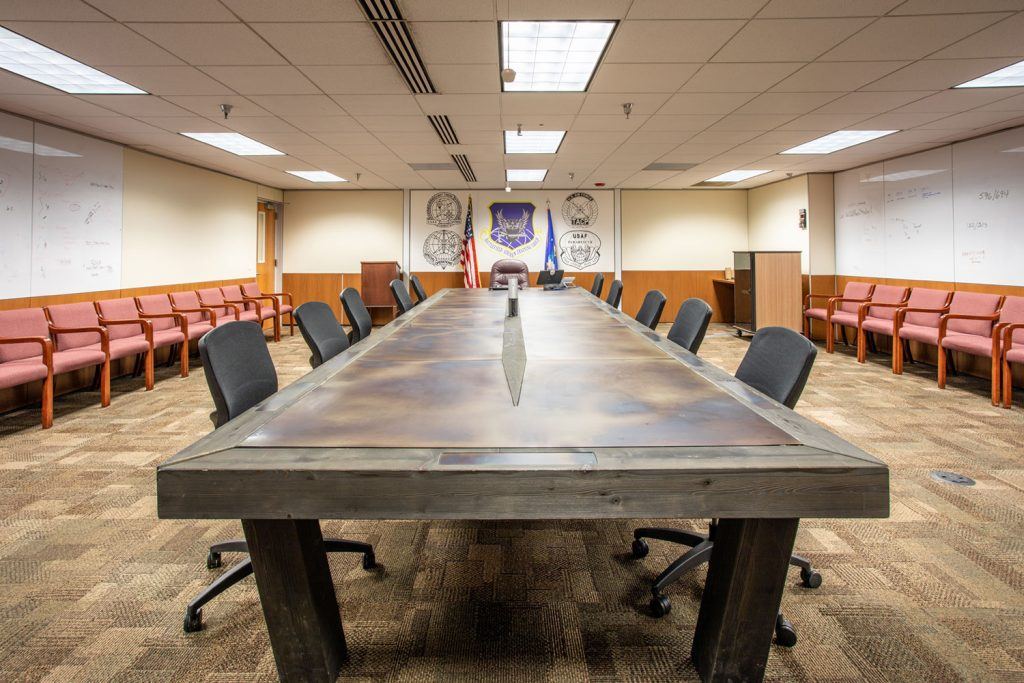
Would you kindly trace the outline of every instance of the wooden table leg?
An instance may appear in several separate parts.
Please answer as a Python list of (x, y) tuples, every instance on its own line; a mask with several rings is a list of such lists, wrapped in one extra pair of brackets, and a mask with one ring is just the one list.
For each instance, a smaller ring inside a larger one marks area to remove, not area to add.
[(702, 680), (706, 682), (762, 681), (764, 675), (799, 519), (721, 519), (718, 525), (692, 647), (692, 657)]
[(346, 656), (346, 644), (339, 610), (318, 520), (241, 520), (245, 535), (280, 680), (334, 682)]

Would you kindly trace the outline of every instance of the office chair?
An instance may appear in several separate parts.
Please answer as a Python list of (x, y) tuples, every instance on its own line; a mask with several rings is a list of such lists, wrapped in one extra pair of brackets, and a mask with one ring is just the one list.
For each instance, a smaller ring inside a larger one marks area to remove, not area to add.
[(422, 284), (417, 275), (410, 275), (410, 284), (417, 300), (414, 305), (421, 303), (427, 299), (428, 297)]
[(492, 265), (490, 277), (490, 288), (503, 287), (507, 286), (510, 279), (518, 279), (520, 290), (529, 286), (529, 269), (526, 263), (517, 259), (502, 259), (497, 261)]
[(666, 302), (666, 297), (658, 290), (650, 290), (645, 296), (641, 306), (635, 317), (637, 321), (653, 330), (655, 329), (659, 322)]
[(314, 301), (301, 304), (295, 311), (295, 316), (301, 334), (311, 351), (310, 364), (312, 368), (318, 367), (323, 363), (349, 348), (349, 341), (340, 323), (329, 306), (325, 302)]
[(705, 336), (712, 314), (712, 310), (706, 302), (698, 298), (689, 298), (683, 302), (667, 337), (671, 341), (695, 354), (699, 349)]
[(603, 273), (596, 273), (590, 292), (593, 295), (600, 298), (602, 292), (605, 279)]
[(616, 279), (612, 281), (606, 302), (614, 308), (618, 309), (621, 302), (623, 285), (621, 281)]
[[(757, 331), (735, 375), (742, 382), (790, 408), (794, 408), (805, 386), (817, 352), (813, 343), (798, 333), (783, 327), (766, 327)], [(642, 558), (648, 554), (650, 546), (642, 539), (649, 538), (691, 546), (690, 550), (678, 558), (659, 575), (652, 586), (651, 610), (656, 617), (662, 617), (671, 611), (671, 601), (661, 592), (688, 571), (710, 561), (718, 520), (712, 520), (707, 535), (666, 528), (639, 528), (634, 531), (632, 554), (634, 558)], [(809, 589), (821, 586), (821, 576), (803, 556), (791, 555), (790, 565), (800, 567), (802, 583)], [(797, 636), (792, 626), (780, 612), (776, 625), (776, 643), (789, 647), (796, 644)]]
[[(213, 329), (199, 340), (199, 349), (207, 381), (216, 409), (210, 417), (217, 429), (275, 393), (278, 388), (277, 376), (261, 326), (251, 321), (234, 321)], [(218, 595), (253, 572), (251, 559), (246, 558), (219, 577), (187, 605), (184, 620), (184, 632), (194, 632), (202, 629), (202, 607)], [(354, 552), (363, 554), (362, 565), (365, 570), (376, 568), (373, 546), (362, 542), (332, 539), (324, 541), (326, 552)], [(206, 567), (213, 569), (221, 566), (221, 552), (248, 552), (245, 540), (231, 540), (210, 546)]]
[(412, 300), (403, 282), (399, 279), (393, 279), (389, 284), (391, 291), (399, 310), (399, 315), (406, 313), (412, 309), (415, 305)]
[(353, 344), (369, 336), (372, 328), (372, 319), (358, 292), (355, 288), (349, 287), (341, 292), (340, 299), (346, 316), (351, 327), (349, 335), (349, 343)]

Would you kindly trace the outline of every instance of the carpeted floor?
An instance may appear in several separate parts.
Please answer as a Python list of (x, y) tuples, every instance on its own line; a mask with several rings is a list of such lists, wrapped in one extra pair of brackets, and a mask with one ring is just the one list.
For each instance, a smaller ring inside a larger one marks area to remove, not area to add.
[[(946, 391), (936, 389), (933, 367), (911, 366), (903, 378), (889, 374), (886, 356), (859, 367), (848, 349), (820, 355), (798, 410), (887, 462), (892, 469), (890, 520), (807, 520), (801, 527), (796, 547), (814, 560), (825, 578), (820, 590), (803, 589), (793, 569), (783, 604), (801, 639), (794, 650), (774, 647), (768, 664), (770, 681), (1024, 681), (1024, 409), (1006, 411), (989, 406), (985, 381), (955, 377)], [(204, 631), (186, 636), (181, 629), (184, 603), (219, 572), (205, 569), (206, 545), (240, 534), (239, 523), (162, 521), (155, 517), (155, 465), (209, 430), (210, 401), (201, 368), (184, 380), (165, 368), (153, 393), (142, 391), (141, 380), (116, 379), (112, 407), (100, 410), (97, 395), (85, 391), (58, 399), (55, 428), (39, 431), (35, 409), (0, 416), (0, 679), (7, 681), (229, 681), (277, 680), (253, 581), (249, 579), (206, 606)], [(681, 549), (656, 542), (643, 562), (626, 558), (635, 521), (506, 523), (420, 522), (326, 522), (324, 534), (371, 541), (386, 571), (365, 573), (353, 555), (330, 558), (352, 656), (342, 680), (433, 681), (645, 681), (694, 680), (688, 654), (704, 575), (700, 571), (674, 587), (672, 614), (659, 621), (646, 615), (647, 585)], [(298, 335), (270, 347), (284, 385), (308, 371), (308, 353)], [(747, 346), (720, 328), (709, 335), (700, 354), (732, 372)], [(977, 479), (976, 487), (959, 487), (931, 480), (930, 470), (958, 471)]]

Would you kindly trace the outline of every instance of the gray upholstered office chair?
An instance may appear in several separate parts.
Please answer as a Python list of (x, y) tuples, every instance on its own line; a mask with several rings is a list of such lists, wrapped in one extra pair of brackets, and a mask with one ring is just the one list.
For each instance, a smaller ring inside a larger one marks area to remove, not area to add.
[(311, 351), (310, 363), (311, 367), (315, 368), (347, 349), (349, 345), (348, 337), (328, 304), (317, 301), (302, 303), (295, 311), (295, 317), (301, 334)]
[(399, 315), (405, 314), (415, 306), (404, 283), (399, 279), (393, 279), (389, 284), (393, 296), (399, 310)]
[(410, 282), (411, 288), (417, 299), (415, 305), (421, 303), (427, 299), (428, 297), (422, 284), (417, 275), (413, 274), (410, 277)]
[[(739, 380), (791, 409), (795, 407), (805, 386), (817, 352), (813, 343), (798, 333), (783, 327), (767, 327), (757, 331), (735, 375)], [(652, 586), (651, 610), (656, 617), (665, 616), (671, 609), (671, 601), (661, 592), (687, 572), (709, 561), (712, 552), (718, 520), (712, 520), (708, 535), (666, 528), (640, 528), (635, 530), (632, 551), (633, 557), (642, 558), (648, 554), (650, 546), (642, 539), (649, 538), (691, 546), (690, 550), (670, 564), (658, 577)], [(821, 575), (813, 569), (809, 560), (797, 555), (791, 555), (790, 565), (800, 567), (803, 586), (815, 589), (821, 585)], [(780, 612), (776, 625), (776, 643), (790, 647), (796, 644), (797, 636), (792, 626)]]
[(593, 296), (600, 297), (602, 292), (605, 278), (603, 273), (596, 273), (590, 292)]
[(369, 336), (372, 329), (372, 319), (358, 292), (355, 288), (349, 287), (341, 292), (340, 299), (346, 316), (351, 327), (349, 339), (351, 345)]
[[(216, 427), (221, 427), (275, 393), (278, 387), (277, 375), (261, 326), (251, 321), (233, 321), (209, 331), (199, 340), (199, 349), (208, 385), (217, 410), (211, 417)], [(194, 632), (202, 629), (202, 607), (218, 595), (253, 572), (251, 560), (246, 558), (219, 577), (187, 605), (184, 620), (184, 632)], [(377, 566), (372, 545), (362, 542), (330, 539), (324, 541), (326, 552), (348, 552), (361, 553), (363, 568), (369, 570)], [(210, 546), (206, 566), (211, 569), (221, 567), (221, 552), (249, 552), (245, 540), (232, 540)]]
[(635, 317), (637, 321), (653, 330), (654, 330), (659, 323), (666, 302), (666, 298), (660, 290), (650, 290), (645, 296), (641, 306)]
[(490, 277), (490, 288), (507, 287), (509, 280), (515, 278), (519, 279), (519, 288), (525, 288), (529, 286), (529, 269), (526, 263), (517, 259), (502, 259), (497, 261), (492, 265)]
[(712, 309), (706, 302), (698, 298), (689, 298), (683, 302), (667, 337), (671, 341), (695, 354), (699, 349), (705, 336), (712, 314)]
[(606, 302), (614, 308), (619, 308), (621, 302), (623, 285), (620, 280), (614, 279), (610, 286), (608, 295)]

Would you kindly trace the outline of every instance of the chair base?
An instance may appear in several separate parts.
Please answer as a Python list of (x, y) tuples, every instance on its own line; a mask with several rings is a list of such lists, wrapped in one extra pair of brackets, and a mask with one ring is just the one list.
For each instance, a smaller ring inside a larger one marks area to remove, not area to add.
[[(665, 589), (686, 573), (710, 560), (714, 544), (714, 534), (718, 523), (714, 520), (710, 526), (708, 535), (675, 529), (663, 528), (639, 528), (634, 531), (634, 540), (632, 544), (632, 556), (637, 559), (645, 557), (649, 552), (649, 547), (644, 538), (659, 540), (690, 546), (689, 550), (674, 561), (658, 576), (651, 587), (652, 597), (650, 603), (651, 612), (657, 619), (666, 615), (671, 611), (671, 601), (663, 593)], [(789, 564), (800, 568), (803, 585), (808, 588), (818, 588), (821, 584), (821, 576), (812, 566), (810, 560), (798, 555), (791, 555)], [(797, 636), (792, 625), (780, 611), (776, 625), (776, 643), (789, 648), (796, 644)]]
[[(183, 630), (187, 633), (200, 631), (203, 627), (202, 620), (202, 607), (227, 589), (253, 573), (251, 560), (246, 558), (219, 577), (191, 601), (186, 607), (183, 625)], [(363, 569), (369, 571), (378, 567), (373, 548), (371, 544), (355, 541), (335, 539), (324, 539), (325, 552), (363, 553), (362, 565)], [(207, 567), (212, 570), (221, 566), (221, 552), (233, 552), (248, 553), (248, 548), (245, 540), (231, 540), (210, 546), (207, 561)]]

